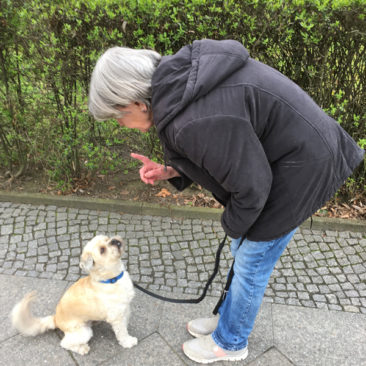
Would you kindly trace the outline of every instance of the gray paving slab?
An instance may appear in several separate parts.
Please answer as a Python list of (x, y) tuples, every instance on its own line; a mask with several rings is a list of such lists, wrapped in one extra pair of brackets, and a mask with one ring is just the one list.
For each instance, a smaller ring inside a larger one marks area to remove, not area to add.
[(138, 366), (142, 365), (147, 366), (184, 366), (186, 364), (169, 346), (159, 334), (155, 333), (141, 341), (141, 343), (126, 352), (117, 354), (113, 358), (102, 363), (101, 366)]
[(272, 348), (262, 354), (256, 359), (252, 362), (247, 365), (249, 366), (293, 366), (294, 364), (278, 351), (276, 348), (272, 347)]
[(56, 304), (63, 293), (68, 284), (66, 281), (57, 281), (50, 282), (46, 280), (12, 276), (6, 275), (0, 275), (0, 310), (0, 342), (10, 337), (11, 337), (18, 333), (13, 329), (12, 329), (9, 315), (14, 305), (21, 300), (24, 295), (32, 290), (36, 290), (38, 295), (36, 301), (33, 306), (34, 314), (37, 316), (44, 316), (54, 314)]
[[(189, 320), (201, 317), (208, 317), (212, 316), (212, 310), (216, 304), (218, 298), (214, 297), (207, 297), (202, 303), (194, 305), (186, 304), (172, 304), (166, 303), (162, 314), (159, 328), (159, 332), (169, 345), (179, 354), (184, 358), (182, 350), (182, 344), (186, 341), (192, 338), (186, 330), (186, 325)], [(260, 355), (273, 345), (273, 335), (271, 313), (271, 304), (263, 304), (260, 310), (252, 333), (249, 339), (249, 355), (247, 360), (238, 362), (219, 362), (218, 365), (225, 365), (246, 364)], [(189, 360), (185, 359), (186, 365), (197, 365)]]
[(0, 366), (19, 366), (40, 365), (63, 366), (75, 366), (77, 365), (68, 351), (65, 350), (59, 345), (60, 339), (55, 332), (49, 332), (36, 337), (24, 337), (20, 335), (13, 336), (5, 341), (0, 343)]
[[(77, 365), (84, 366), (88, 366), (99, 365), (103, 362), (113, 357), (119, 353), (125, 355), (127, 350), (126, 350), (120, 346), (110, 325), (104, 322), (99, 322), (92, 325), (93, 332), (93, 336), (89, 342), (90, 350), (88, 354), (83, 356), (73, 353), (73, 357), (77, 363)], [(130, 335), (134, 335), (132, 331)]]
[(278, 305), (274, 304), (272, 309), (274, 333), (274, 344), (276, 348), (297, 366), (337, 366), (342, 365), (353, 366), (366, 365), (366, 316), (360, 314), (356, 314), (320, 309), (313, 309)]
[(206, 317), (212, 316), (212, 310), (216, 304), (217, 299), (212, 297), (206, 297), (200, 304), (181, 304), (165, 303), (160, 321), (158, 332), (174, 351), (184, 359), (186, 365), (196, 365), (193, 361), (188, 360), (184, 355), (182, 351), (182, 344), (186, 341), (192, 338), (186, 329), (187, 322), (198, 317)]
[(131, 315), (129, 324), (129, 329), (131, 334), (141, 340), (158, 331), (159, 327), (160, 319), (161, 319), (164, 307), (164, 302), (153, 298), (143, 293), (136, 289), (136, 294), (131, 305)]
[(257, 316), (253, 330), (249, 337), (248, 341), (249, 345), (249, 354), (246, 362), (249, 362), (268, 350), (269, 348), (273, 346), (273, 334), (272, 307), (267, 303), (263, 303), (261, 307)]

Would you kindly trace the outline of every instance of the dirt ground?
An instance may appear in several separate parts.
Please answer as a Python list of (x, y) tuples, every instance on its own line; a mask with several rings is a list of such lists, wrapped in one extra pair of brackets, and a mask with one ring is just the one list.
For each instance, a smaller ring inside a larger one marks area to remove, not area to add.
[(101, 174), (91, 177), (86, 177), (74, 180), (71, 188), (67, 190), (59, 190), (56, 185), (49, 182), (46, 177), (33, 172), (32, 176), (24, 176), (12, 181), (9, 185), (9, 178), (0, 173), (0, 189), (4, 191), (36, 193), (42, 193), (52, 195), (69, 195), (121, 200), (142, 201), (152, 203), (157, 203), (164, 206), (168, 206), (173, 204), (180, 206), (184, 205), (219, 208), (222, 207), (211, 195), (209, 192), (194, 184), (183, 192), (177, 191), (172, 185), (167, 182), (161, 181), (152, 186), (144, 184), (139, 178), (138, 169), (127, 173), (121, 172), (105, 175)]
[[(69, 195), (118, 200), (140, 201), (159, 204), (163, 206), (175, 205), (179, 206), (208, 207), (218, 208), (222, 207), (212, 196), (209, 192), (194, 184), (182, 192), (177, 191), (174, 187), (167, 182), (160, 182), (154, 185), (147, 185), (140, 181), (138, 173), (138, 169), (125, 173), (121, 172), (106, 175), (98, 174), (92, 177), (85, 177), (81, 179), (75, 179), (72, 186), (69, 190), (63, 191), (59, 190), (56, 185), (51, 183), (43, 176), (37, 172), (33, 172), (33, 176), (27, 176), (19, 178), (9, 183), (9, 178), (0, 172), (0, 189), (5, 191), (35, 193), (42, 193), (52, 195)], [(356, 197), (349, 202), (341, 202), (339, 198), (329, 202), (314, 215), (318, 216), (329, 217), (334, 217), (346, 219), (353, 219), (366, 220), (366, 203), (364, 199)]]

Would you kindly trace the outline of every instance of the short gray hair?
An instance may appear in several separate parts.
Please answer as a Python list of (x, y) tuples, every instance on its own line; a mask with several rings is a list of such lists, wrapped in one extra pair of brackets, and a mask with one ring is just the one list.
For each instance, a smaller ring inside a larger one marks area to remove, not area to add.
[(123, 112), (119, 111), (117, 107), (125, 107), (129, 104), (138, 101), (146, 104), (149, 109), (151, 98), (151, 82), (152, 76), (162, 56), (155, 51), (143, 49), (134, 49), (122, 47), (114, 47), (107, 50), (99, 59), (93, 71), (90, 84), (89, 99), (89, 110), (96, 120), (105, 120), (113, 118), (119, 118), (123, 116)]

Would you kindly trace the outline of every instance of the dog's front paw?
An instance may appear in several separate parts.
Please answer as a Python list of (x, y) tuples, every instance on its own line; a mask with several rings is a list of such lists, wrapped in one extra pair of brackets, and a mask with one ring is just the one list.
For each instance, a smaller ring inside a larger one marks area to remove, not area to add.
[(75, 345), (74, 351), (81, 355), (86, 355), (90, 350), (90, 346), (89, 348), (88, 344), (81, 344), (79, 345)]
[(125, 348), (131, 348), (136, 345), (137, 345), (138, 341), (138, 339), (136, 337), (128, 336), (119, 341), (120, 345)]

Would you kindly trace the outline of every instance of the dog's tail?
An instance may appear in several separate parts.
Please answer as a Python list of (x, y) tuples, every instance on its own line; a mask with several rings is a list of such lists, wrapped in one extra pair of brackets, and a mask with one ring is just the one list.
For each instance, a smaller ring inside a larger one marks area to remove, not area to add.
[(11, 313), (12, 326), (22, 334), (26, 336), (35, 336), (39, 334), (43, 333), (51, 329), (55, 329), (56, 327), (53, 315), (39, 318), (33, 316), (30, 310), (30, 303), (34, 300), (36, 296), (36, 292), (31, 292), (26, 295), (19, 303), (15, 305)]

